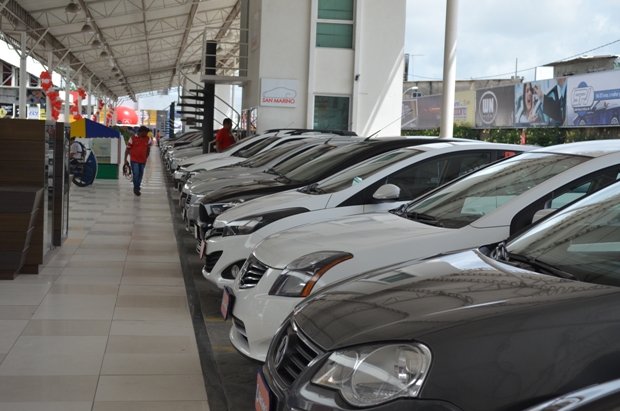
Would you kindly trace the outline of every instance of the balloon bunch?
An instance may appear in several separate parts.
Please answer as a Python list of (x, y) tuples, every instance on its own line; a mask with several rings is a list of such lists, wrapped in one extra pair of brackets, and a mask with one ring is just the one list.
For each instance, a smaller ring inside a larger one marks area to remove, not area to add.
[(87, 96), (87, 95), (86, 91), (82, 88), (81, 87), (77, 90), (79, 97), (83, 100), (85, 100)]
[(99, 118), (99, 116), (105, 104), (103, 100), (99, 100), (98, 103), (97, 109), (95, 113), (92, 118), (93, 121), (97, 122)]
[(53, 86), (51, 74), (47, 71), (45, 71), (40, 74), (41, 84), (42, 87), (50, 101), (51, 105), (51, 112), (53, 120), (58, 120), (59, 115), (62, 107), (62, 101), (56, 88)]
[(80, 120), (83, 118), (81, 114), (79, 113), (78, 106), (74, 105), (70, 107), (70, 111), (73, 116), (75, 120)]
[(106, 126), (111, 127), (113, 124), (113, 117), (115, 109), (116, 108), (110, 105), (109, 108), (106, 118)]

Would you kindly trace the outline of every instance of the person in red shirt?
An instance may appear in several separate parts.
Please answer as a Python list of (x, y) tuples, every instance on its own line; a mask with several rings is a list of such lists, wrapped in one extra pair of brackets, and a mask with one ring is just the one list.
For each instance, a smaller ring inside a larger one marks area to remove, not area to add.
[(236, 142), (231, 132), (232, 126), (232, 121), (229, 117), (223, 120), (223, 127), (217, 132), (216, 137), (216, 150), (219, 152), (223, 151), (223, 150)]
[(127, 144), (127, 148), (125, 152), (125, 164), (129, 164), (128, 159), (130, 155), (132, 173), (133, 177), (134, 195), (141, 196), (140, 187), (144, 172), (145, 165), (149, 156), (152, 143), (151, 139), (148, 137), (149, 129), (142, 125), (138, 130), (136, 135), (131, 136)]

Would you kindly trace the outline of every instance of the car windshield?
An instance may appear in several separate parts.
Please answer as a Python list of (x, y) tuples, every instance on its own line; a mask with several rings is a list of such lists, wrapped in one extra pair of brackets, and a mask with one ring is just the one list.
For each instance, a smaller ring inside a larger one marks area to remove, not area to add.
[(257, 154), (271, 144), (280, 139), (280, 137), (273, 136), (275, 137), (269, 137), (262, 140), (257, 143), (238, 151), (233, 155), (240, 157), (249, 158)]
[(308, 150), (301, 154), (285, 161), (279, 164), (273, 168), (273, 173), (280, 175), (284, 175), (317, 158), (325, 154), (338, 147), (338, 146), (327, 144), (323, 144)]
[(616, 286), (620, 286), (620, 183), (616, 183), (595, 193), (572, 205), (543, 221), (507, 244), (506, 248), (508, 252), (520, 255), (571, 274), (581, 281)]
[(301, 166), (287, 174), (286, 177), (292, 181), (301, 183), (313, 180), (318, 175), (320, 175), (331, 169), (336, 165), (343, 163), (352, 158), (356, 158), (361, 153), (372, 148), (368, 143), (353, 143), (336, 149), (307, 164)]
[(422, 153), (422, 151), (413, 149), (403, 149), (405, 150), (392, 151), (370, 159), (363, 162), (336, 175), (325, 180), (321, 183), (317, 185), (313, 193), (334, 193), (342, 190), (357, 184), (383, 169), (393, 164)]
[[(261, 135), (257, 135), (255, 136), (247, 137), (243, 139), (237, 141), (220, 152), (224, 153), (238, 150), (242, 151), (258, 143), (263, 139)], [(247, 144), (242, 148), (238, 148), (243, 144)], [(231, 154), (234, 155), (236, 154)]]
[(447, 228), (460, 228), (473, 222), (541, 183), (589, 159), (588, 157), (543, 153), (527, 153), (512, 157), (473, 173), (420, 200), (409, 204), (405, 211), (407, 216), (421, 215), (428, 219), (432, 219)]
[(297, 142), (285, 144), (281, 147), (271, 149), (257, 154), (240, 163), (241, 166), (255, 168), (264, 166), (268, 163), (289, 152), (297, 148), (304, 143), (296, 141)]

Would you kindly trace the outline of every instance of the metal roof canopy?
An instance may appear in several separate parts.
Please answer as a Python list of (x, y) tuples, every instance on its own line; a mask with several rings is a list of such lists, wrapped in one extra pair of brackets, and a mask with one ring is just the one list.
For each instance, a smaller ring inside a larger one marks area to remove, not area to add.
[[(218, 42), (218, 52), (230, 59), (239, 60), (240, 18), (240, 0), (73, 0), (81, 9), (81, 14), (65, 14), (65, 8), (71, 0), (0, 0), (0, 28), (3, 38), (19, 49), (19, 35), (15, 28), (25, 24), (27, 28), (28, 40), (27, 47), (33, 57), (47, 67), (47, 51), (54, 51), (54, 70), (72, 78), (78, 69), (85, 83), (89, 80), (93, 86), (99, 85), (101, 93), (112, 98), (171, 88), (183, 84), (178, 71), (196, 73), (201, 69), (203, 50), (203, 37)], [(80, 31), (88, 18), (95, 34), (85, 34)], [(102, 43), (102, 48), (93, 48), (92, 43), (96, 38)], [(109, 57), (99, 57), (105, 49)], [(66, 55), (59, 67), (57, 62)]]

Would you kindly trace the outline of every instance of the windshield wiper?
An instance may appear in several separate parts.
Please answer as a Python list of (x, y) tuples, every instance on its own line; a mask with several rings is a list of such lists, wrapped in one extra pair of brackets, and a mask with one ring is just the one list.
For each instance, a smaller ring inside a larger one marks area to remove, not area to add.
[[(534, 269), (534, 271), (543, 273), (566, 279), (577, 281), (581, 281), (577, 277), (572, 274), (557, 268), (549, 264), (540, 261), (535, 258), (531, 258), (526, 256), (508, 252), (506, 248), (505, 242), (501, 242), (497, 247), (492, 256), (494, 259), (502, 261), (512, 265), (519, 266), (523, 264), (527, 265)], [(514, 264), (514, 262), (518, 263), (520, 264)]]
[(433, 216), (426, 214), (414, 212), (413, 211), (411, 212), (406, 212), (406, 216), (410, 219), (426, 224), (435, 226), (440, 227), (444, 227), (443, 223), (442, 223)]
[(325, 191), (322, 189), (318, 187), (318, 183), (314, 183), (309, 185), (308, 185), (306, 189), (306, 192), (310, 193), (321, 194), (325, 194)]
[(407, 209), (408, 204), (405, 203), (398, 207), (394, 209), (388, 210), (388, 212), (401, 216), (404, 214), (406, 207)]
[(277, 179), (282, 179), (286, 181), (284, 182), (290, 183), (291, 181), (290, 179), (283, 174), (279, 173), (272, 167), (262, 172), (267, 173), (275, 175), (279, 178)]

